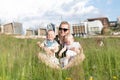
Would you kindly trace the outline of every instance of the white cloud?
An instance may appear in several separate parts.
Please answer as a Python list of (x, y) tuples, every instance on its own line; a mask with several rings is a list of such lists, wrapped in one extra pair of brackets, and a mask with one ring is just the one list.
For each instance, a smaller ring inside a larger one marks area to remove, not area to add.
[(0, 18), (2, 22), (13, 21), (18, 21), (23, 23), (27, 28), (32, 26), (37, 25), (44, 22), (58, 22), (62, 19), (63, 20), (74, 21), (74, 22), (79, 20), (81, 17), (81, 16), (93, 14), (99, 14), (99, 10), (93, 6), (89, 4), (89, 0), (0, 0)]

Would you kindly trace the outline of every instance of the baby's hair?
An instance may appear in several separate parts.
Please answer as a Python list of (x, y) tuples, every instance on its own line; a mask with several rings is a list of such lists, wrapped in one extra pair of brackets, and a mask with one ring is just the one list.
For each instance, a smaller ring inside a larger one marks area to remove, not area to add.
[(64, 40), (68, 38), (70, 38), (74, 39), (73, 35), (71, 34), (69, 34), (65, 36), (64, 39)]

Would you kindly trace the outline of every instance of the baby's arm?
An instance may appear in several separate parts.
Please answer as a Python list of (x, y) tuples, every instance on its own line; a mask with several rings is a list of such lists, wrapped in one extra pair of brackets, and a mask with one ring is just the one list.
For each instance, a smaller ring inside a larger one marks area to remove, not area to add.
[(41, 43), (40, 41), (38, 43), (37, 41), (37, 45), (41, 48), (44, 48), (44, 43)]
[(80, 51), (80, 49), (75, 47), (71, 47), (73, 48), (70, 48), (70, 50), (75, 51), (77, 53), (81, 52)]
[(44, 46), (44, 41), (43, 43), (39, 42), (37, 42), (37, 45), (41, 48), (48, 54), (52, 54), (52, 51), (48, 48)]

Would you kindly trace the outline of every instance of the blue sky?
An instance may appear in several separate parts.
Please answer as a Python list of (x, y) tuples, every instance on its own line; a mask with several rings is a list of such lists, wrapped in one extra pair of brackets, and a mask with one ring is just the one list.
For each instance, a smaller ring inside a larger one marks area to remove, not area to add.
[(120, 4), (120, 0), (96, 0), (91, 4), (94, 6), (99, 9), (100, 12), (105, 15), (110, 19), (108, 20), (116, 20), (117, 17), (120, 16), (120, 8), (119, 10), (120, 7), (119, 2)]
[(78, 23), (87, 19), (87, 18), (104, 17), (108, 17), (110, 21), (113, 21), (118, 19), (116, 18), (120, 16), (120, 5), (119, 7), (120, 0), (0, 0), (1, 5), (0, 6), (0, 15), (1, 23), (4, 24), (9, 22), (13, 22), (14, 21), (23, 23), (24, 28), (27, 28), (25, 29), (32, 27), (42, 25), (49, 23), (59, 24), (61, 22), (59, 21), (65, 20), (71, 23)]

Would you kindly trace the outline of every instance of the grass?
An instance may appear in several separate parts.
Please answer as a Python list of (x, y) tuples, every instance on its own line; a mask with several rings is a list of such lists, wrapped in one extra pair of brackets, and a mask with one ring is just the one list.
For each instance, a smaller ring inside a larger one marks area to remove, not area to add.
[[(95, 80), (117, 80), (113, 78), (116, 77), (117, 79), (118, 80), (120, 79), (120, 73), (119, 75), (120, 70), (119, 65), (120, 67), (120, 54), (119, 49), (120, 41), (119, 43), (120, 39), (118, 38), (107, 38), (105, 39), (104, 40), (105, 46), (103, 47), (96, 46), (96, 44), (92, 41), (96, 41), (93, 39), (89, 39), (89, 40), (87, 39), (83, 40), (84, 42), (82, 42), (84, 46), (84, 52), (86, 55), (86, 60), (84, 61), (84, 65), (85, 75), (87, 79), (85, 80), (88, 80), (91, 75), (94, 79)], [(83, 43), (86, 42), (90, 42), (86, 44), (87, 43)]]
[[(101, 47), (98, 46), (95, 41), (95, 38), (90, 38), (86, 39), (82, 38), (76, 38), (76, 40), (80, 42), (83, 47), (86, 58), (83, 64), (79, 64), (78, 66), (75, 66), (67, 70), (56, 70), (49, 67), (45, 65), (45, 64), (38, 60), (37, 55), (38, 51), (43, 51), (37, 47), (36, 43), (39, 39), (18, 39), (11, 37), (13, 36), (0, 35), (0, 80), (119, 80), (120, 78), (120, 50), (119, 52), (120, 44), (120, 39), (118, 38), (104, 38), (103, 40), (105, 44), (105, 46)], [(42, 40), (42, 39), (39, 40), (43, 41)]]

